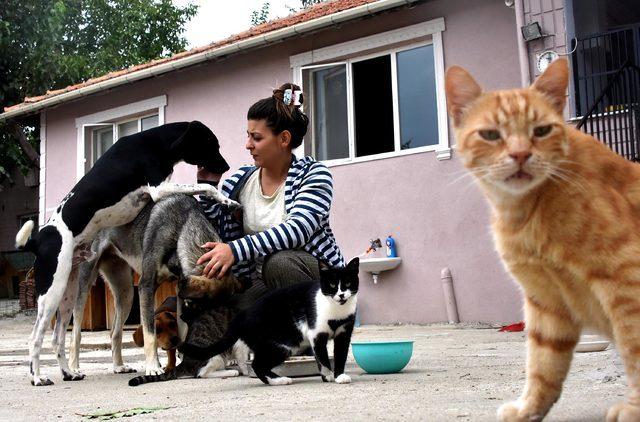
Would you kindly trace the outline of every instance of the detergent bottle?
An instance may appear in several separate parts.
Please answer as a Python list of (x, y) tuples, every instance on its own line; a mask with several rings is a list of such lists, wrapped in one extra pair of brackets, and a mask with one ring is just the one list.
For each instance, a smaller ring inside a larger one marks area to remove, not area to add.
[(390, 234), (386, 239), (386, 253), (387, 257), (393, 258), (397, 257), (395, 242), (395, 241)]

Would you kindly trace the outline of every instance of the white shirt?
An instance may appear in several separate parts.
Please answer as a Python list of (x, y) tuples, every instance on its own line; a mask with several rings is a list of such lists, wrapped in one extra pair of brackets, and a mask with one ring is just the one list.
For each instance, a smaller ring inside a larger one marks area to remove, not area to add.
[(284, 181), (270, 197), (263, 194), (260, 181), (261, 173), (261, 168), (250, 175), (239, 195), (239, 201), (243, 206), (243, 227), (245, 235), (252, 235), (269, 229), (284, 222), (286, 218), (284, 195)]

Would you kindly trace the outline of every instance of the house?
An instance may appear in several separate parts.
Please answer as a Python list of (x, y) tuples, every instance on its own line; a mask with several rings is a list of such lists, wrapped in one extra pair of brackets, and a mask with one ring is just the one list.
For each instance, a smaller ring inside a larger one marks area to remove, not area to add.
[(18, 278), (25, 275), (24, 267), (30, 268), (33, 264), (33, 255), (15, 250), (15, 236), (20, 227), (28, 220), (38, 221), (38, 176), (35, 171), (31, 171), (24, 177), (16, 166), (9, 172), (10, 176), (0, 180), (0, 298), (7, 298), (14, 299), (18, 297)]
[[(478, 189), (467, 180), (457, 181), (464, 172), (455, 152), (454, 141), (446, 113), (443, 85), (444, 68), (454, 64), (465, 66), (487, 90), (528, 85), (545, 63), (561, 54), (571, 54), (575, 82), (570, 89), (567, 119), (584, 115), (622, 63), (622, 55), (638, 64), (640, 12), (637, 2), (617, 0), (338, 0), (324, 3), (291, 16), (261, 25), (222, 41), (36, 97), (4, 110), (1, 120), (39, 112), (41, 121), (40, 224), (44, 223), (66, 193), (107, 147), (121, 136), (167, 122), (199, 119), (215, 131), (221, 142), (221, 150), (233, 169), (251, 162), (244, 148), (247, 108), (256, 100), (270, 95), (272, 88), (291, 80), (302, 85), (307, 98), (305, 109), (311, 120), (309, 132), (298, 154), (310, 154), (327, 163), (334, 177), (335, 193), (331, 222), (337, 239), (347, 258), (363, 253), (371, 239), (394, 236), (402, 263), (397, 269), (381, 273), (375, 285), (369, 273), (361, 273), (360, 319), (364, 323), (435, 322), (448, 320), (443, 290), (442, 269), (450, 268), (459, 316), (461, 321), (510, 322), (522, 319), (520, 292), (500, 263), (488, 229), (488, 208)], [(181, 163), (173, 174), (173, 181), (194, 182), (195, 168)], [(621, 30), (629, 44), (620, 49), (609, 41)], [(631, 115), (630, 111), (601, 104), (599, 113), (615, 110)], [(588, 37), (598, 38), (589, 48), (584, 45)], [(601, 61), (599, 54), (617, 58)]]

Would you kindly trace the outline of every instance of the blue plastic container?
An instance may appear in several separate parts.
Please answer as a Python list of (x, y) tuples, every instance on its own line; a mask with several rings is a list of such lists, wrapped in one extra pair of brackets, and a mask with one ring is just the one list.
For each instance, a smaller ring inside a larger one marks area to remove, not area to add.
[(412, 355), (414, 341), (385, 341), (383, 342), (351, 342), (352, 352), (357, 364), (368, 373), (373, 374), (383, 374), (400, 372), (408, 363)]

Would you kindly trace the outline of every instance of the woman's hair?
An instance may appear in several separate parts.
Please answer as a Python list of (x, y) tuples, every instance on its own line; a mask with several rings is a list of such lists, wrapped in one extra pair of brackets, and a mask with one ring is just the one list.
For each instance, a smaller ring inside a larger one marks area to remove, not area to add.
[[(296, 91), (302, 91), (299, 86), (292, 83), (286, 83), (279, 88), (274, 90), (272, 96), (258, 101), (249, 108), (247, 115), (247, 120), (265, 120), (268, 127), (277, 135), (287, 129), (291, 134), (291, 140), (290, 144), (292, 149), (300, 146), (307, 131), (309, 120), (307, 116), (298, 109), (304, 100), (301, 92), (299, 96), (299, 104), (295, 104)], [(285, 99), (285, 90), (287, 94)]]

